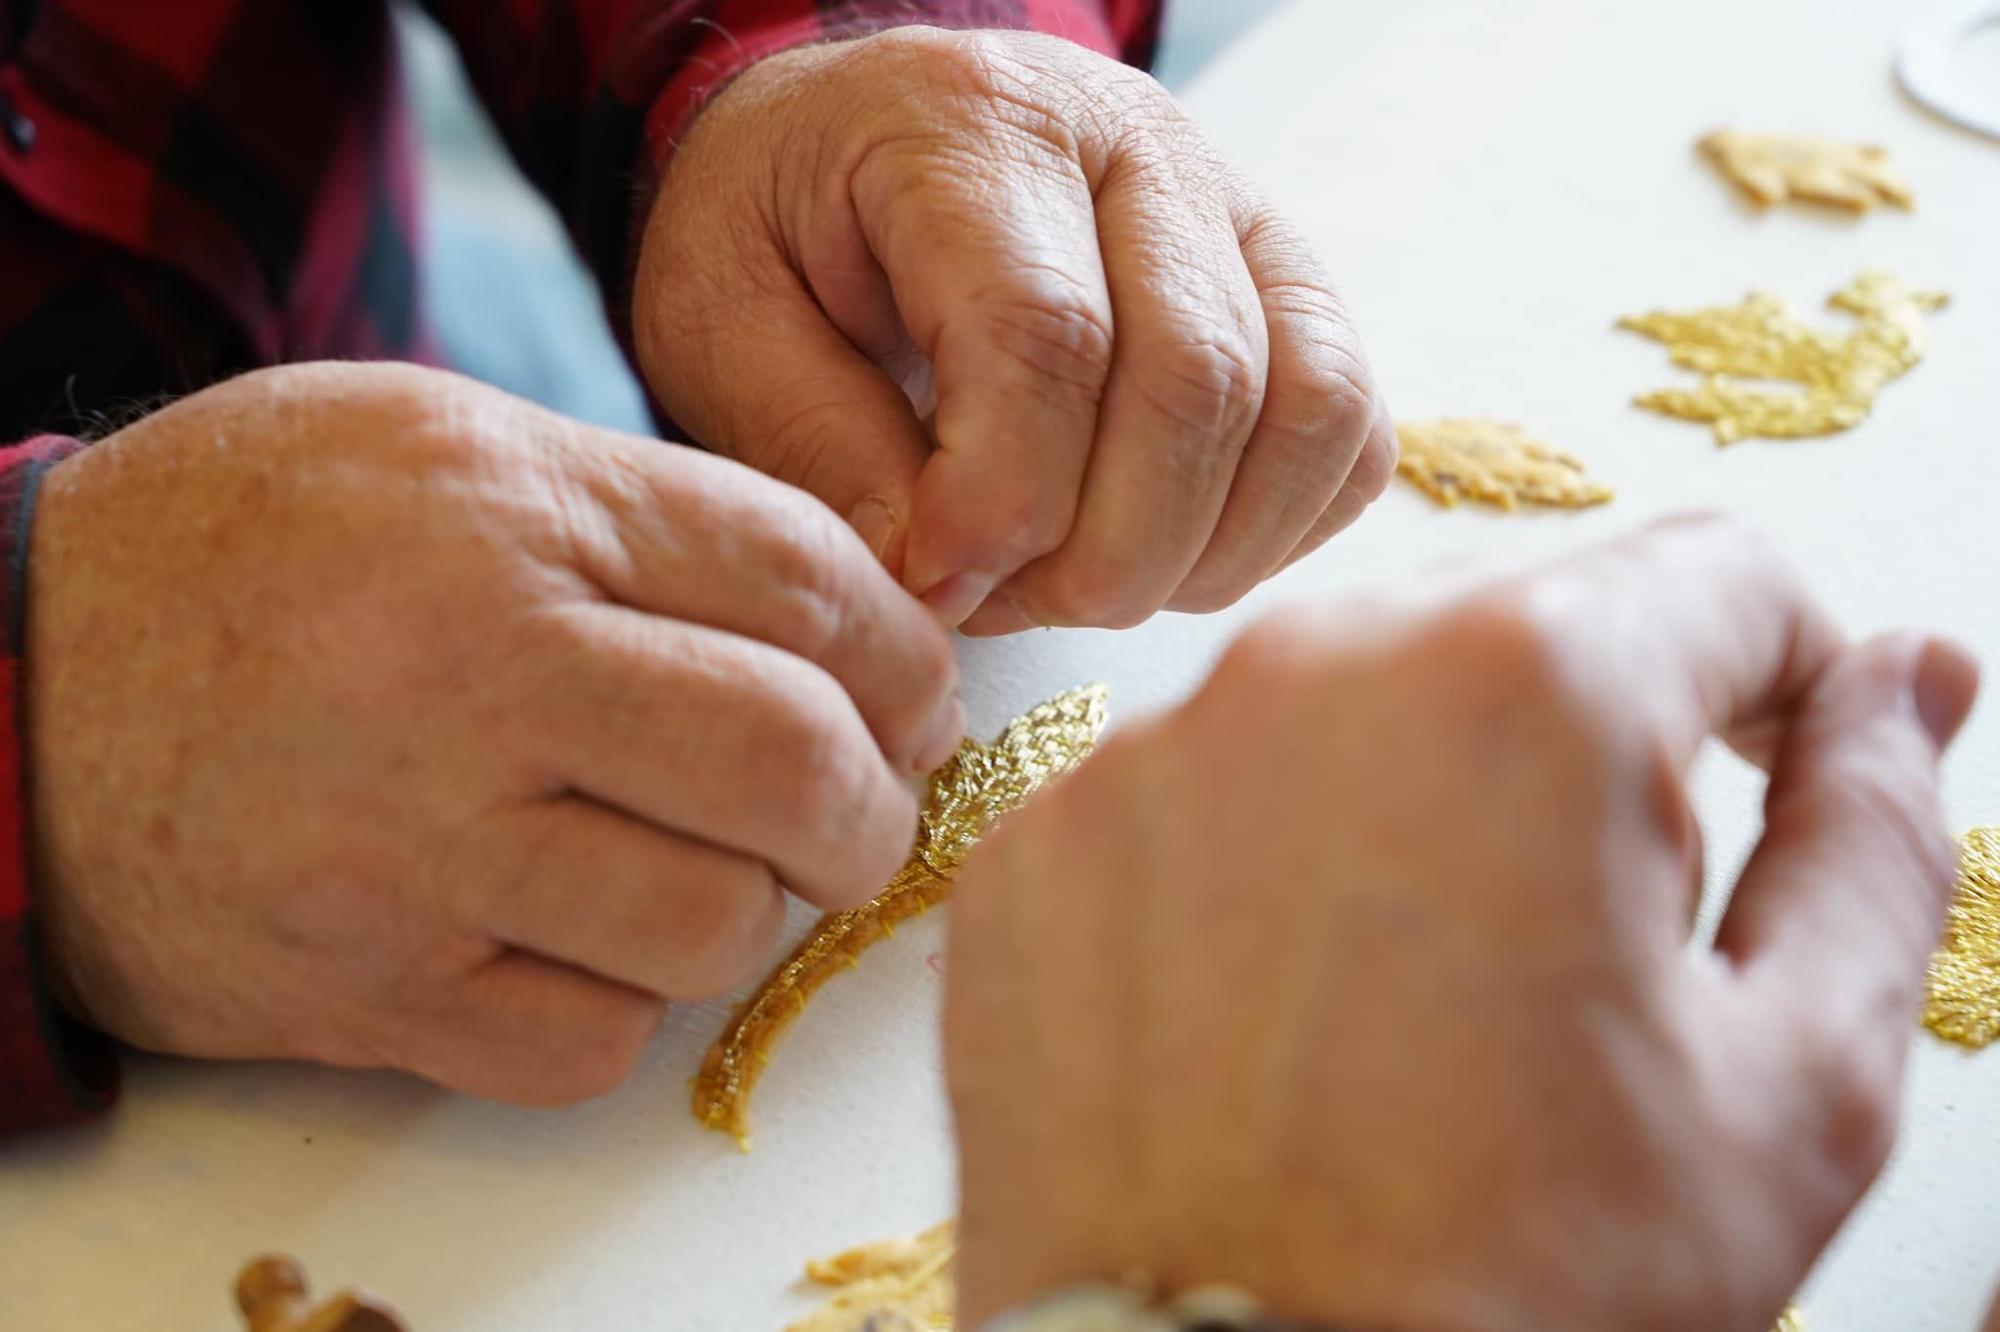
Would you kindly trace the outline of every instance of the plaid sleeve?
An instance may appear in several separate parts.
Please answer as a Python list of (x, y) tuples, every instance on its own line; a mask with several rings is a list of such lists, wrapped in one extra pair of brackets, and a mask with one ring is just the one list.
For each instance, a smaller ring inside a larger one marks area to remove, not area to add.
[(901, 25), (1028, 29), (1056, 34), (1141, 65), (1151, 62), (1165, 0), (507, 0), (426, 0), (434, 15), (453, 33), (474, 85), (526, 175), (562, 213), (573, 239), (597, 276), (621, 337), (629, 317), (626, 301), (637, 233), (681, 131), (706, 100), (757, 59), (800, 44), (859, 35)]
[(80, 1117), (108, 1106), (116, 1093), (117, 1077), (108, 1041), (70, 1021), (54, 1004), (41, 975), (34, 920), (28, 837), (27, 786), (29, 776), (24, 741), (24, 660), (28, 543), (37, 491), (45, 470), (82, 446), (74, 439), (46, 436), (0, 451), (0, 601), (5, 637), (0, 659), (0, 826), (0, 1134)]

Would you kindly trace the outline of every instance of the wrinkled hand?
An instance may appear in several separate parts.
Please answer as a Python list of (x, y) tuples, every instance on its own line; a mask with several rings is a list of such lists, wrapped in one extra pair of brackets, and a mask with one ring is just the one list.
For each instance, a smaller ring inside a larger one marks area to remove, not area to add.
[[(1298, 1319), (1338, 1327), (1763, 1332), (1885, 1158), (1896, 1120), (1901, 1067), (1955, 864), (1938, 806), (1936, 761), (1970, 705), (1977, 671), (1956, 648), (1899, 636), (1848, 649), (1772, 552), (1737, 528), (1683, 521), (1523, 577), (1409, 604), (1287, 614), (1251, 631), (1185, 709), (1115, 738), (1092, 763), (1000, 832), (964, 871), (952, 925), (946, 1052), (962, 1150), (965, 1325), (1062, 1281), (1148, 1271), (1173, 1284), (1233, 1279)], [(1714, 952), (1686, 947), (1702, 852), (1684, 781), (1697, 748), (1714, 733), (1773, 762), (1763, 840), (1739, 881)]]
[(38, 883), (55, 983), (81, 1015), (136, 1045), (205, 1057), (293, 1057), (401, 1069), (471, 1092), (538, 1104), (586, 1097), (622, 1081), (667, 1000), (716, 994), (762, 965), (781, 917), (781, 885), (829, 908), (864, 901), (906, 855), (916, 814), (905, 776), (944, 757), (961, 730), (947, 636), (832, 515), (808, 497), (728, 461), (578, 425), (453, 376), (411, 369), (316, 365), (252, 375), (182, 401), (64, 462), (47, 477), (33, 538), (30, 662)]
[(984, 635), (1043, 625), (1131, 626), (1160, 609), (1220, 609), (1354, 520), (1394, 472), (1394, 431), (1341, 303), (1303, 239), (1230, 168), (1159, 87), (1144, 75), (1053, 37), (911, 29), (781, 54), (752, 67), (706, 110), (678, 154), (644, 237), (633, 313), (641, 363), (654, 393), (696, 439), (824, 498), (947, 623)]

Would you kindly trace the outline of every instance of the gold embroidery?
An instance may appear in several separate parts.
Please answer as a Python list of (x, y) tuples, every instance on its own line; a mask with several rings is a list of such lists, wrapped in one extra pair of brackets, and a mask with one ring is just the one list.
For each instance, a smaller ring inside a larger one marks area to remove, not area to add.
[(990, 746), (969, 741), (932, 777), (912, 856), (881, 894), (861, 908), (830, 914), (761, 985), (710, 1049), (692, 1087), (692, 1110), (703, 1126), (730, 1133), (747, 1149), (749, 1099), (778, 1036), (802, 1012), (810, 996), (836, 972), (852, 966), (861, 952), (946, 897), (962, 860), (992, 826), (1050, 780), (1074, 768), (1092, 751), (1106, 721), (1107, 690), (1093, 684), (1058, 696), (1015, 720)]
[(1885, 202), (1909, 211), (1914, 205), (1913, 193), (1883, 148), (1797, 134), (1758, 134), (1723, 129), (1701, 139), (1697, 147), (1762, 208), (1793, 200), (1832, 205), (1864, 213)]
[(948, 1332), (954, 1325), (956, 1222), (946, 1222), (912, 1239), (887, 1241), (857, 1248), (829, 1259), (807, 1263), (807, 1278), (834, 1291), (820, 1310), (788, 1326), (785, 1332)]
[(1519, 427), (1485, 419), (1450, 419), (1398, 425), (1402, 449), (1398, 472), (1445, 507), (1454, 507), (1464, 498), (1484, 503), (1512, 512), (1522, 503), (1554, 507), (1582, 508), (1610, 501), (1613, 491), (1587, 478), (1582, 461), (1531, 438)]
[[(948, 1221), (912, 1239), (886, 1241), (854, 1249), (829, 1259), (809, 1262), (805, 1270), (810, 1280), (835, 1292), (814, 1314), (788, 1325), (784, 1332), (951, 1332), (955, 1326), (956, 1223)], [(1784, 1312), (1772, 1332), (1806, 1332), (1801, 1311), (1793, 1306)]]
[(1970, 1049), (1981, 1049), (2000, 1036), (2000, 827), (1981, 827), (1964, 836), (1959, 878), (1942, 946), (1931, 962), (1923, 1023), (1937, 1036)]
[[(1929, 335), (1922, 316), (1949, 303), (1944, 293), (1918, 289), (1886, 273), (1870, 271), (1831, 298), (1830, 305), (1857, 317), (1860, 326), (1845, 334), (1814, 329), (1778, 297), (1756, 292), (1738, 306), (1707, 308), (1685, 313), (1659, 312), (1623, 319), (1619, 326), (1664, 343), (1674, 363), (1707, 376), (1699, 389), (1657, 391), (1639, 396), (1636, 405), (1667, 415), (1711, 424), (1718, 443), (1727, 444), (1746, 437), (1795, 438), (1826, 435), (1849, 429), (1866, 420), (1881, 389), (1916, 366), (1929, 349)], [(1803, 386), (1802, 392), (1750, 387), (1746, 379), (1787, 380)]]

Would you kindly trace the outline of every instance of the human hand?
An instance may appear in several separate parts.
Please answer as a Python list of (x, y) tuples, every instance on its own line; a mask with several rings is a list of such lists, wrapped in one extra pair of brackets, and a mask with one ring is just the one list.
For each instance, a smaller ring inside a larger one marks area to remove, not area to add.
[(1394, 430), (1339, 298), (1302, 237), (1267, 205), (1148, 77), (1054, 37), (909, 28), (780, 54), (751, 67), (705, 110), (676, 157), (643, 237), (633, 313), (640, 363), (656, 396), (697, 440), (815, 493), (844, 516), (946, 623), (989, 635), (1040, 625), (1131, 626), (1160, 609), (1216, 610), (1351, 523), (1385, 487), (1395, 467)]
[(828, 908), (861, 903), (894, 872), (909, 848), (917, 810), (904, 778), (948, 754), (962, 727), (947, 636), (833, 516), (810, 498), (724, 459), (581, 426), (451, 375), (408, 368), (323, 365), (253, 374), (182, 401), (58, 465), (46, 479), (33, 536), (29, 671), (38, 888), (54, 982), (80, 1015), (134, 1045), (204, 1057), (286, 1057), (405, 1069), (469, 1093), (548, 1104), (601, 1093), (624, 1078), (669, 999), (715, 995), (762, 965), (782, 916), (781, 886)]
[[(1091, 763), (1005, 827), (968, 864), (955, 897), (945, 1039), (962, 1156), (961, 1308), (968, 1328), (1052, 1285), (1144, 1271), (1174, 1287), (1229, 1280), (1263, 1296), (1277, 1315), (1341, 1328), (1764, 1331), (1883, 1161), (1896, 1125), (1900, 1070), (1954, 871), (1953, 845), (1940, 826), (1936, 761), (1971, 705), (1977, 670), (1955, 647), (1901, 636), (1850, 649), (1764, 544), (1730, 524), (1680, 521), (1529, 574), (1408, 604), (1285, 613), (1250, 631), (1188, 706), (1113, 738)], [(1687, 947), (1702, 855), (1685, 783), (1696, 749), (1713, 733), (1772, 758), (1764, 837), (1738, 883), (1715, 951)]]

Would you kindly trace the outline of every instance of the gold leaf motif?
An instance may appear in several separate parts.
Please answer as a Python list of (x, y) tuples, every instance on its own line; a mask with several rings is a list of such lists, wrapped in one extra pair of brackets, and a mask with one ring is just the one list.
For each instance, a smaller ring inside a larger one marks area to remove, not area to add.
[(827, 1259), (808, 1262), (805, 1274), (815, 1283), (834, 1290), (825, 1304), (811, 1315), (788, 1326), (785, 1332), (947, 1332), (954, 1326), (956, 1224), (950, 1220), (911, 1239), (894, 1240), (863, 1246)]
[(1043, 703), (1009, 725), (990, 746), (968, 740), (931, 778), (912, 856), (881, 894), (863, 907), (829, 914), (744, 1004), (708, 1052), (692, 1087), (692, 1111), (704, 1126), (731, 1134), (748, 1150), (748, 1103), (778, 1035), (803, 1011), (810, 996), (834, 974), (855, 964), (860, 953), (947, 896), (957, 870), (983, 835), (1049, 781), (1073, 769), (1091, 752), (1106, 722), (1107, 689), (1091, 684)]
[[(1740, 304), (1681, 313), (1659, 312), (1623, 319), (1618, 326), (1663, 343), (1675, 364), (1706, 376), (1698, 389), (1655, 391), (1636, 398), (1638, 406), (1666, 415), (1710, 424), (1720, 445), (1755, 436), (1778, 439), (1822, 436), (1853, 428), (1868, 417), (1882, 389), (1917, 365), (1929, 349), (1929, 333), (1922, 316), (1949, 303), (1944, 293), (1920, 289), (1884, 272), (1867, 272), (1829, 299), (1831, 307), (1856, 316), (1858, 327), (1844, 334), (1808, 326), (1781, 298), (1756, 292)], [(1753, 387), (1745, 380), (1786, 380), (1802, 386), (1802, 391)]]
[(1722, 129), (1699, 140), (1698, 149), (1762, 208), (1792, 200), (1825, 204), (1865, 213), (1884, 203), (1908, 210), (1914, 207), (1914, 195), (1883, 148), (1799, 134), (1759, 134)]
[(1485, 419), (1467, 418), (1398, 425), (1401, 450), (1398, 472), (1447, 509), (1466, 498), (1512, 512), (1522, 503), (1551, 507), (1580, 508), (1609, 502), (1614, 492), (1587, 477), (1581, 460), (1535, 440), (1517, 426)]
[(2000, 1037), (2000, 827), (1980, 827), (1963, 837), (1959, 877), (1942, 947), (1933, 958), (1929, 972), (1923, 1024), (1940, 1038), (1977, 1051)]

